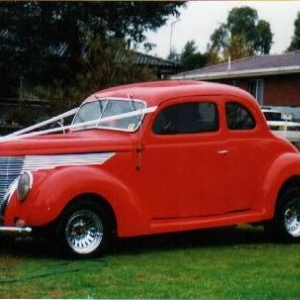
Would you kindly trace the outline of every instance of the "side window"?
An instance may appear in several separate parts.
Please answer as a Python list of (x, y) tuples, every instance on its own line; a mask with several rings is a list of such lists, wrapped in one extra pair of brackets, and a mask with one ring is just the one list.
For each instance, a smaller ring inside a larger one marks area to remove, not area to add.
[(187, 134), (191, 133), (212, 132), (217, 131), (219, 127), (218, 120), (218, 113), (216, 105), (213, 103), (207, 102), (192, 102), (190, 103), (185, 103), (177, 104), (167, 107), (161, 111), (154, 121), (153, 128), (153, 132), (156, 134), (166, 135), (169, 134)]
[(230, 130), (249, 130), (255, 128), (256, 125), (255, 120), (252, 115), (249, 111), (247, 111), (249, 110), (240, 104), (235, 102), (229, 102), (227, 103), (226, 104), (226, 111), (227, 125)]

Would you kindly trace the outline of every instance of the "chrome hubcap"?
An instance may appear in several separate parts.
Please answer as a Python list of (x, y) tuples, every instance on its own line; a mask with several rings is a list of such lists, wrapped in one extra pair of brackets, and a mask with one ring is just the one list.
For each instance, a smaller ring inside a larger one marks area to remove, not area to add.
[(284, 221), (285, 227), (287, 231), (291, 236), (296, 237), (300, 237), (300, 203), (299, 199), (296, 199), (290, 203), (289, 204), (286, 208), (284, 214)]
[(101, 244), (103, 237), (103, 226), (101, 220), (97, 214), (89, 210), (80, 210), (73, 214), (69, 220), (66, 226), (65, 231), (68, 243), (74, 252), (81, 254), (87, 254), (92, 252)]

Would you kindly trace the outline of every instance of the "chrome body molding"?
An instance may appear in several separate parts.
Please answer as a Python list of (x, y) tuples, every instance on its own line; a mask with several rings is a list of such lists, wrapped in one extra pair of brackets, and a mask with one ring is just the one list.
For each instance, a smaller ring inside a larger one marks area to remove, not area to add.
[(42, 169), (52, 169), (57, 167), (66, 166), (90, 165), (100, 165), (104, 163), (116, 154), (112, 152), (108, 152), (106, 153), (96, 153), (74, 154), (48, 155), (34, 155), (26, 156), (23, 165), (22, 172), (29, 171), (34, 171)]

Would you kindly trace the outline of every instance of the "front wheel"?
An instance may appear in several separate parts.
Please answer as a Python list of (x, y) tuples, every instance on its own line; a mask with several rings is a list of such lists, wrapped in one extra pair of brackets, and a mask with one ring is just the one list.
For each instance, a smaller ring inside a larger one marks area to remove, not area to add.
[(265, 228), (267, 235), (274, 240), (286, 242), (300, 241), (300, 188), (291, 188), (280, 198), (276, 209), (274, 218), (270, 221), (265, 224)]
[(56, 232), (59, 254), (65, 256), (65, 255), (78, 258), (93, 257), (104, 253), (108, 248), (111, 238), (111, 229), (109, 217), (104, 207), (97, 205), (92, 202), (86, 202), (77, 203), (68, 207), (59, 220)]

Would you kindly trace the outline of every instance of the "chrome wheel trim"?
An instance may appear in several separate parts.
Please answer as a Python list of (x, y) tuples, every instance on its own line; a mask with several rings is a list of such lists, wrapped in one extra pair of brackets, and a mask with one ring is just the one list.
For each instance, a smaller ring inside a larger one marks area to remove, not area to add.
[(284, 211), (284, 222), (285, 228), (289, 235), (293, 237), (300, 237), (300, 199), (296, 199), (292, 201), (286, 206), (286, 207)]
[(79, 254), (88, 254), (93, 252), (101, 243), (103, 239), (103, 225), (101, 220), (99, 216), (95, 212), (88, 210), (81, 210), (74, 213), (69, 219), (66, 225), (65, 230), (66, 238), (69, 245), (73, 251)]

